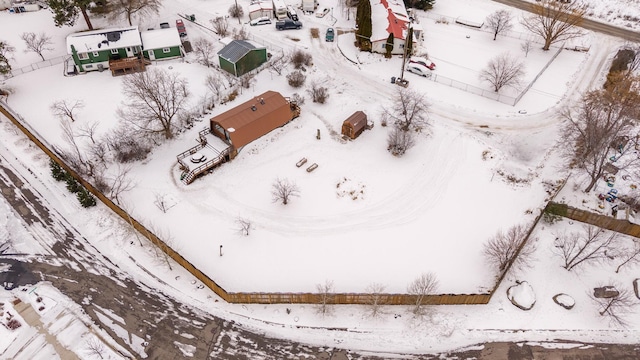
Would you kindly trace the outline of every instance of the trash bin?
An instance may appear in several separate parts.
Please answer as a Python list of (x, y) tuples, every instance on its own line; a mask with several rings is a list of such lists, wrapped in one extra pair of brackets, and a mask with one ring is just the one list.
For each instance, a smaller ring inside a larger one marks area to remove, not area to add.
[(397, 77), (391, 77), (391, 83), (394, 84), (395, 84), (396, 78)]
[(190, 14), (192, 15), (188, 15), (188, 19), (191, 21), (195, 21), (195, 19), (196, 19), (194, 14)]

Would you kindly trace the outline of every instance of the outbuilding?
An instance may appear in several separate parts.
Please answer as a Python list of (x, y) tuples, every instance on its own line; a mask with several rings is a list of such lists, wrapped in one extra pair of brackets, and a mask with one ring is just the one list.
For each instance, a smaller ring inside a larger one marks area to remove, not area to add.
[(232, 146), (231, 157), (233, 158), (242, 147), (270, 132), (273, 130), (286, 124), (293, 119), (299, 116), (300, 112), (299, 107), (277, 92), (273, 91), (267, 91), (219, 115), (210, 119), (210, 129), (213, 134), (228, 143)]
[(262, 1), (258, 2), (254, 2), (248, 6), (249, 12), (249, 19), (252, 20), (259, 18), (264, 17), (271, 19), (273, 18), (273, 3), (270, 1)]
[(140, 33), (143, 49), (143, 56), (151, 61), (178, 58), (183, 56), (182, 43), (177, 29), (173, 28), (162, 28), (153, 30), (143, 31)]
[(341, 134), (351, 139), (355, 139), (366, 129), (367, 125), (367, 115), (362, 111), (356, 111), (343, 122)]
[(233, 40), (218, 52), (219, 63), (221, 68), (235, 76), (241, 76), (257, 68), (267, 61), (267, 51), (265, 47), (257, 47), (251, 43), (245, 40)]

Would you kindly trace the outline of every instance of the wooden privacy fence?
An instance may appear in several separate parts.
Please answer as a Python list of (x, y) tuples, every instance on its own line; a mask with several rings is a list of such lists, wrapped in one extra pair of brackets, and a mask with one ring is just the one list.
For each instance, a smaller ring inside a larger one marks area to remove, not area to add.
[[(12, 111), (4, 101), (0, 100), (0, 111), (36, 145), (54, 161), (64, 169), (98, 199), (133, 227), (150, 241), (224, 300), (231, 303), (288, 304), (316, 304), (320, 302), (320, 295), (316, 293), (229, 293), (164, 242), (148, 229), (102, 193), (91, 184), (78, 175), (56, 152), (49, 149), (41, 139), (19, 121), (19, 115)], [(375, 296), (379, 305), (412, 305), (417, 303), (417, 295), (403, 294), (336, 293), (328, 295), (327, 304), (369, 304)], [(486, 304), (490, 301), (493, 291), (491, 293), (473, 294), (442, 294), (425, 296), (422, 300), (422, 304), (429, 305), (469, 305)], [(494, 290), (498, 287), (501, 277), (495, 285)]]
[(557, 215), (581, 222), (593, 225), (602, 228), (625, 234), (633, 237), (640, 238), (640, 225), (632, 223), (627, 220), (617, 219), (612, 217), (574, 208), (567, 205), (553, 202), (549, 202), (545, 210)]

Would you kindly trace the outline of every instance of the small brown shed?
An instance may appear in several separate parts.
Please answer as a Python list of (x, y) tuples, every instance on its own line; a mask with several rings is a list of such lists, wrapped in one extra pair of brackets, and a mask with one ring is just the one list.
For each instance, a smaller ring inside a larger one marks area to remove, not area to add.
[(351, 140), (357, 138), (365, 129), (367, 125), (367, 115), (362, 111), (356, 111), (343, 122), (341, 134), (344, 136), (348, 136)]

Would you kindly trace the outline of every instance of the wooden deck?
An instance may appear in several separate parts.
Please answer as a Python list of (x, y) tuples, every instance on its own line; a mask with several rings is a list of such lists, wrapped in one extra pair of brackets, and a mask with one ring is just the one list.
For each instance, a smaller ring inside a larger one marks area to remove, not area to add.
[[(211, 134), (208, 128), (199, 132), (199, 144), (177, 155), (177, 159), (183, 172), (180, 180), (186, 184), (190, 184), (199, 176), (213, 168), (229, 160), (231, 147), (218, 138)], [(191, 160), (194, 154), (203, 155), (206, 159), (204, 162), (194, 163)]]
[(144, 71), (145, 69), (146, 62), (144, 58), (133, 57), (131, 58), (126, 58), (114, 60), (109, 60), (109, 68), (114, 76), (119, 72), (125, 74), (131, 72), (137, 72)]

